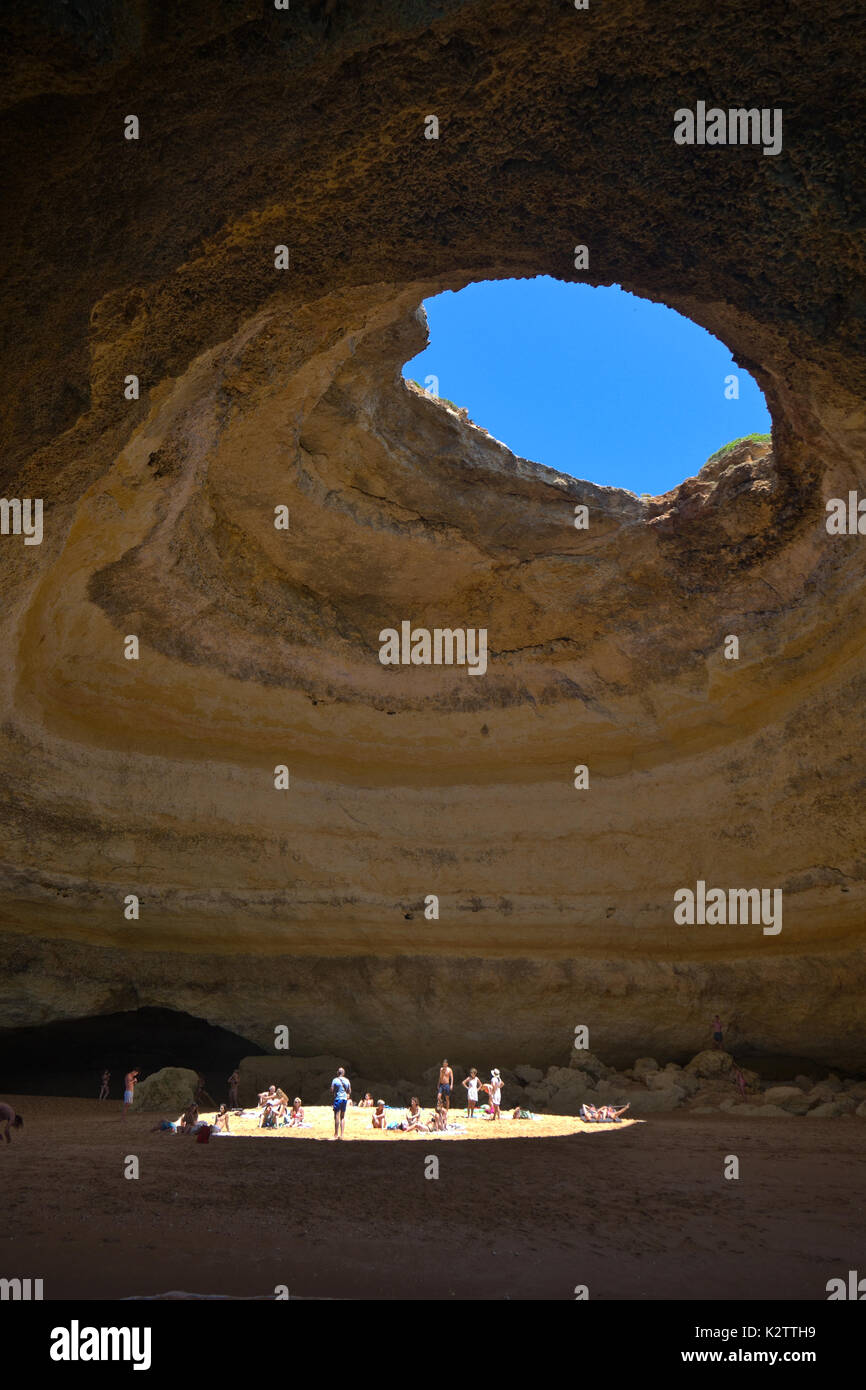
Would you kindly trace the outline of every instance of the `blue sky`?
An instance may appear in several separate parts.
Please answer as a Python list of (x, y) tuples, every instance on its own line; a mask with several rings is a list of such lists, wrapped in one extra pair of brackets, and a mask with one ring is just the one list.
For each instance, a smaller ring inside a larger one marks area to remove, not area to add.
[[(439, 377), (438, 393), (469, 409), (469, 416), (520, 455), (592, 482), (622, 486), (638, 493), (661, 494), (697, 472), (709, 456), (728, 441), (753, 432), (768, 433), (772, 425), (761, 391), (721, 342), (671, 309), (641, 299), (616, 287), (598, 288), (540, 277), (534, 280), (487, 281), (436, 296), (425, 303), (430, 327), (430, 346), (404, 366), (403, 374), (424, 384), (429, 373)], [(739, 378), (739, 399), (725, 399), (725, 377), (734, 372)]]

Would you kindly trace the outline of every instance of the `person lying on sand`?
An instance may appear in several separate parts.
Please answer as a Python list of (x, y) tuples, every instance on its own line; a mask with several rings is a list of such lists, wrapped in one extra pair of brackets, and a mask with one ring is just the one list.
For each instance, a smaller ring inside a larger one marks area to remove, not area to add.
[(620, 1122), (620, 1117), (629, 1107), (629, 1103), (619, 1108), (611, 1106), (602, 1106), (598, 1113), (599, 1122)]
[(404, 1118), (400, 1126), (403, 1131), (415, 1131), (426, 1130), (427, 1126), (424, 1122), (420, 1108), (418, 1096), (412, 1096), (409, 1107), (405, 1113)]
[(14, 1110), (8, 1103), (0, 1102), (0, 1126), (5, 1126), (5, 1139), (7, 1143), (11, 1143), (10, 1127), (17, 1129), (23, 1128), (23, 1118), (18, 1114)]
[(579, 1113), (579, 1117), (586, 1122), (598, 1122), (600, 1119), (600, 1112), (590, 1103), (585, 1103), (580, 1106)]
[(383, 1099), (377, 1101), (374, 1113), (371, 1118), (373, 1128), (380, 1129), (384, 1129), (386, 1125), (385, 1103)]
[(304, 1112), (302, 1102), (300, 1097), (295, 1097), (292, 1106), (290, 1113), (286, 1117), (285, 1124), (289, 1127), (301, 1127), (304, 1123)]

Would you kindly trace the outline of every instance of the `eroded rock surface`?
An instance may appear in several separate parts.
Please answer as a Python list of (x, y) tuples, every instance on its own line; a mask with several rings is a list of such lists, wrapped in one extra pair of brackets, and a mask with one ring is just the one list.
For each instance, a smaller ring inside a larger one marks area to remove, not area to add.
[[(855, 90), (862, 67), (850, 6), (749, 5), (555, 7), (449, 4), (432, 24), (408, 5), (372, 2), (276, 15), (219, 2), (176, 19), (158, 4), (109, 5), (84, 37), (59, 5), (27, 29), (9, 22), (14, 73), (0, 137), (13, 212), (3, 240), (8, 310), (1, 407), (5, 496), (45, 498), (43, 545), (1, 537), (2, 1024), (12, 1026), (148, 1005), (186, 1010), (267, 1046), (284, 1023), (298, 1052), (349, 1054), (364, 1068), (419, 1069), (438, 1054), (494, 1052), (499, 1065), (567, 1063), (576, 1024), (613, 1061), (691, 1055), (721, 1009), (731, 1044), (864, 1066), (863, 624), (865, 538), (827, 536), (825, 500), (864, 491), (864, 365), (852, 171), (863, 164), (863, 125), (836, 94)], [(571, 479), (523, 459), (401, 381), (400, 366), (424, 344), (423, 298), (478, 278), (545, 273), (572, 279), (574, 243), (590, 245), (590, 279), (661, 299), (721, 336), (764, 389), (774, 417), (774, 449), (741, 447), (655, 500)], [(673, 110), (702, 98), (784, 108), (784, 151), (682, 149), (671, 141)], [(487, 628), (488, 673), (379, 664), (378, 633), (407, 619), (417, 625)], [(784, 890), (784, 928), (675, 926), (672, 893), (697, 882)], [(140, 142), (122, 140), (128, 110), (142, 117)], [(292, 270), (274, 270), (274, 244), (291, 245)], [(441, 140), (423, 140), (427, 111), (440, 114)], [(141, 401), (122, 398), (127, 373), (141, 377)], [(590, 766), (590, 791), (573, 790), (575, 764)], [(275, 765), (291, 768), (291, 790), (274, 791)], [(124, 636), (140, 636), (140, 660), (124, 661)], [(723, 639), (738, 634), (740, 661), (723, 660)], [(274, 506), (289, 506), (290, 531), (274, 529)], [(440, 896), (440, 921), (424, 920), (428, 893)], [(577, 503), (590, 507), (589, 531), (572, 526)], [(125, 895), (140, 897), (140, 920), (124, 919)]]

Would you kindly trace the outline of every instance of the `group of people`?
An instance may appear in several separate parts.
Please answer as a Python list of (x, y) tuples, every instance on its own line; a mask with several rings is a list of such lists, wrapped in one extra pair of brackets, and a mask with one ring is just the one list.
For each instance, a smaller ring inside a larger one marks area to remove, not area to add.
[(259, 1128), (275, 1128), (279, 1126), (300, 1128), (305, 1125), (303, 1105), (300, 1097), (295, 1097), (289, 1110), (288, 1095), (280, 1088), (272, 1084), (266, 1091), (259, 1093), (258, 1102), (260, 1113), (258, 1123)]
[[(367, 1092), (356, 1108), (371, 1108), (374, 1112), (370, 1120), (375, 1129), (398, 1128), (404, 1131), (442, 1131), (447, 1129), (452, 1094), (454, 1090), (454, 1072), (446, 1058), (440, 1066), (435, 1107), (431, 1115), (425, 1120), (417, 1096), (413, 1096), (401, 1122), (388, 1126), (385, 1100), (374, 1101), (371, 1093)], [(485, 1082), (479, 1077), (477, 1068), (473, 1067), (461, 1083), (466, 1091), (466, 1119), (474, 1119), (482, 1091), (488, 1096), (488, 1104), (482, 1109), (486, 1116), (496, 1121), (501, 1120), (501, 1104), (504, 1085), (499, 1069), (492, 1068), (489, 1081)], [(334, 1139), (343, 1139), (346, 1112), (353, 1104), (351, 1083), (342, 1066), (332, 1080), (331, 1087), (334, 1118)], [(512, 1118), (530, 1118), (529, 1112), (517, 1107)]]
[(579, 1115), (584, 1121), (598, 1123), (621, 1122), (621, 1117), (629, 1107), (630, 1103), (618, 1108), (607, 1104), (597, 1108), (588, 1102), (580, 1106)]
[(192, 1100), (176, 1121), (164, 1119), (152, 1127), (154, 1131), (172, 1132), (184, 1135), (194, 1134), (198, 1142), (205, 1143), (214, 1135), (231, 1134), (230, 1121), (230, 1113), (224, 1101), (214, 1115), (213, 1123), (209, 1123), (201, 1119), (197, 1100)]

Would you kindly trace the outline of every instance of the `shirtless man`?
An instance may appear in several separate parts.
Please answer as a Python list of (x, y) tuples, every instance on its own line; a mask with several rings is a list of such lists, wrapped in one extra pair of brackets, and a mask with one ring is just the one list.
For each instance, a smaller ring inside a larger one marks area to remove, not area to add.
[(134, 1090), (136, 1082), (139, 1076), (139, 1069), (135, 1068), (126, 1073), (124, 1084), (124, 1092), (123, 1117), (125, 1120), (128, 1107), (132, 1104), (134, 1097)]
[(439, 1098), (443, 1100), (446, 1111), (450, 1108), (450, 1097), (453, 1086), (453, 1071), (445, 1058), (440, 1068), (437, 1095), (437, 1103)]
[(19, 1129), (23, 1127), (23, 1120), (8, 1103), (0, 1102), (0, 1126), (5, 1125), (5, 1139), (7, 1143), (11, 1143), (10, 1126)]

